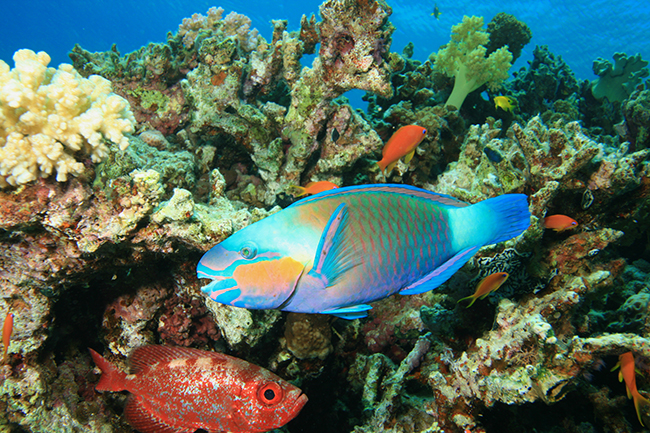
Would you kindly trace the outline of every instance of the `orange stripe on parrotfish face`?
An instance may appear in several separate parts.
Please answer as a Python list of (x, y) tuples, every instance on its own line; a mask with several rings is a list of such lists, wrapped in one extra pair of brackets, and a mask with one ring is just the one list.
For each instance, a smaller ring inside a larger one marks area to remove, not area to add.
[(400, 128), (393, 134), (382, 150), (382, 159), (377, 163), (384, 175), (386, 175), (386, 169), (388, 166), (388, 176), (390, 173), (395, 163), (401, 158), (406, 156), (406, 163), (409, 162), (417, 145), (423, 140), (427, 132), (425, 128), (415, 125), (408, 125)]
[(253, 301), (263, 297), (276, 307), (269, 308), (275, 308), (283, 303), (293, 291), (305, 266), (291, 257), (284, 257), (272, 260), (254, 261), (238, 265), (233, 272), (232, 278), (235, 282), (236, 286), (212, 293), (209, 297), (219, 302), (226, 300), (232, 305), (244, 308), (254, 308), (259, 304)]

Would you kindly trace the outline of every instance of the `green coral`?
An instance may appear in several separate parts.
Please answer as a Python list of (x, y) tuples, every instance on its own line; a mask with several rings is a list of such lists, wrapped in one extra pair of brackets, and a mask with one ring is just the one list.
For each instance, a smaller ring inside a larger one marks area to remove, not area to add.
[(508, 71), (511, 66), (513, 55), (508, 51), (507, 46), (501, 47), (486, 57), (487, 50), (486, 45), (489, 40), (488, 32), (482, 31), (483, 23), (483, 17), (471, 17), (463, 16), (463, 22), (452, 27), (451, 41), (445, 46), (439, 50), (435, 57), (435, 69), (447, 75), (455, 78), (454, 87), (446, 104), (460, 109), (467, 95), (486, 83), (491, 90), (496, 91), (500, 86), (502, 81), (508, 78)]
[(629, 57), (624, 53), (616, 53), (613, 55), (614, 61), (614, 65), (610, 62), (600, 58), (594, 61), (593, 66), (593, 72), (600, 77), (592, 82), (591, 88), (593, 96), (597, 99), (607, 98), (611, 102), (617, 101), (619, 102), (628, 98), (638, 86), (643, 83), (643, 79), (649, 76), (650, 72), (647, 68), (648, 62), (642, 59), (640, 53)]

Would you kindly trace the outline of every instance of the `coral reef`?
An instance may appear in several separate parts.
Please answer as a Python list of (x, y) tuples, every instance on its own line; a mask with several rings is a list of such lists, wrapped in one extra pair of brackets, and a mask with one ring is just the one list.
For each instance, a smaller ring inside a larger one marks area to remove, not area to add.
[(520, 57), (522, 48), (529, 43), (532, 37), (532, 33), (529, 27), (524, 23), (518, 20), (512, 15), (502, 12), (498, 12), (487, 25), (487, 31), (489, 35), (489, 41), (486, 47), (486, 54), (488, 55), (500, 48), (505, 46), (512, 55), (512, 64)]
[(650, 75), (650, 71), (647, 69), (648, 61), (643, 60), (639, 54), (629, 57), (624, 53), (616, 53), (613, 55), (614, 61), (614, 66), (610, 62), (601, 58), (594, 61), (593, 66), (593, 72), (600, 77), (592, 82), (591, 89), (593, 96), (597, 99), (607, 98), (611, 102), (620, 102), (624, 100)]
[[(84, 99), (87, 111), (105, 110), (105, 119), (123, 128), (86, 127), (69, 120), (65, 132), (82, 134), (68, 141), (55, 137), (67, 162), (55, 165), (52, 151), (20, 173), (7, 171), (2, 143), (0, 153), (0, 288), (0, 317), (14, 313), (14, 327), (6, 363), (0, 367), (0, 431), (131, 431), (122, 418), (126, 394), (100, 395), (93, 390), (98, 378), (85, 348), (93, 347), (122, 369), (134, 348), (150, 343), (193, 347), (235, 354), (292, 380), (309, 396), (310, 404), (284, 431), (427, 432), (508, 431), (532, 424), (537, 431), (556, 431), (549, 419), (569, 431), (634, 431), (638, 421), (615, 375), (599, 367), (632, 350), (645, 372), (650, 355), (649, 284), (650, 173), (648, 132), (648, 89), (638, 89), (647, 68), (641, 58), (615, 56), (616, 66), (601, 64), (599, 83), (579, 82), (564, 61), (543, 46), (535, 48), (532, 61), (505, 85), (505, 92), (519, 101), (515, 114), (495, 110), (476, 90), (486, 84), (491, 98), (531, 35), (528, 27), (508, 14), (497, 14), (484, 31), (482, 18), (468, 17), (452, 29), (452, 41), (424, 63), (411, 58), (412, 44), (400, 54), (391, 52), (391, 9), (384, 1), (325, 0), (319, 18), (303, 16), (298, 30), (289, 30), (289, 22), (275, 19), (270, 42), (259, 35), (247, 16), (214, 8), (186, 19), (166, 40), (122, 56), (116, 47), (105, 53), (89, 53), (76, 45), (71, 55), (75, 67), (47, 68), (47, 55), (20, 51), (14, 70), (0, 63), (0, 92), (3, 125), (30, 121), (34, 129), (20, 134), (46, 134), (64, 116), (85, 119), (84, 111), (69, 111), (74, 98)], [(481, 249), (467, 265), (434, 292), (376, 301), (367, 319), (348, 321), (325, 316), (234, 308), (204, 298), (195, 268), (201, 254), (236, 231), (293, 203), (285, 188), (323, 179), (343, 185), (387, 182), (375, 165), (383, 144), (398, 127), (415, 123), (429, 131), (409, 164), (398, 162), (389, 181), (419, 186), (472, 203), (504, 193), (526, 193), (533, 216), (529, 229), (516, 239)], [(25, 74), (40, 78), (32, 94), (69, 84), (71, 97), (44, 114), (16, 95), (26, 95)], [(510, 274), (505, 285), (468, 309), (456, 301), (473, 292), (479, 280), (497, 271)], [(562, 233), (544, 229), (543, 218), (555, 213), (576, 218), (578, 226)], [(348, 105), (345, 91), (364, 89), (369, 106), (365, 113)], [(617, 70), (632, 72), (623, 82), (611, 81)], [(314, 54), (310, 67), (300, 65), (304, 54)], [(646, 380), (638, 376), (641, 394), (649, 388)], [(26, 141), (32, 150), (45, 141)], [(453, 78), (456, 87), (446, 102)]]
[(122, 151), (129, 145), (128, 138), (123, 134), (133, 132), (135, 121), (126, 101), (112, 92), (111, 82), (95, 74), (85, 80), (71, 65), (63, 64), (57, 69), (47, 67), (51, 59), (45, 52), (35, 53), (29, 50), (20, 50), (14, 54), (15, 67), (10, 70), (7, 64), (0, 60), (0, 187), (22, 185), (41, 177), (46, 177), (55, 172), (57, 181), (67, 181), (68, 174), (79, 175), (84, 171), (84, 158), (88, 157), (95, 163), (105, 160), (108, 153), (108, 141), (115, 143)]
[(454, 77), (454, 89), (445, 104), (458, 108), (459, 110), (468, 94), (476, 90), (486, 83), (490, 89), (495, 90), (501, 86), (502, 81), (508, 78), (508, 71), (512, 64), (513, 56), (506, 47), (498, 48), (488, 56), (486, 45), (489, 41), (489, 34), (482, 30), (484, 18), (463, 16), (463, 22), (452, 27), (451, 41), (436, 53), (434, 67), (449, 76)]

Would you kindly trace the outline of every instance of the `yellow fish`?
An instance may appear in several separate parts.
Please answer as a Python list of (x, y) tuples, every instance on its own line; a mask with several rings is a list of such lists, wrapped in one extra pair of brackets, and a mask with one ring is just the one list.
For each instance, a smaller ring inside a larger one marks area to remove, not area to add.
[(513, 112), (513, 108), (518, 108), (518, 104), (515, 98), (507, 96), (495, 96), (494, 99), (495, 105), (495, 109), (501, 108), (505, 111)]
[(431, 12), (431, 16), (434, 16), (438, 20), (441, 13), (436, 3), (435, 5), (434, 3), (434, 8), (432, 14)]

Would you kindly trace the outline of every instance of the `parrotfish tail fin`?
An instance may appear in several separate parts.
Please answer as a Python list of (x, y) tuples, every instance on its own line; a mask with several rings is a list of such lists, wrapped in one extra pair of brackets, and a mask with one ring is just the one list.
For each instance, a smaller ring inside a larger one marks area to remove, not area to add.
[(530, 214), (526, 195), (522, 194), (505, 194), (500, 196), (488, 199), (470, 206), (475, 211), (478, 218), (478, 226), (483, 230), (487, 227), (493, 227), (490, 238), (483, 245), (494, 244), (511, 239), (523, 233), (530, 225)]
[(134, 395), (130, 395), (124, 410), (124, 415), (131, 426), (140, 432), (147, 433), (192, 433), (197, 429), (193, 427), (189, 428), (175, 427), (168, 425), (154, 414), (147, 410), (142, 399)]
[(96, 384), (95, 389), (99, 391), (121, 391), (126, 389), (125, 386), (126, 374), (119, 370), (98, 353), (92, 349), (89, 348), (91, 356), (97, 367), (102, 371), (102, 375), (98, 383)]
[(634, 404), (639, 421), (643, 427), (645, 425), (644, 424), (642, 420), (640, 408), (642, 406), (647, 407), (645, 408), (650, 407), (650, 401), (644, 397), (637, 391), (632, 396)]

